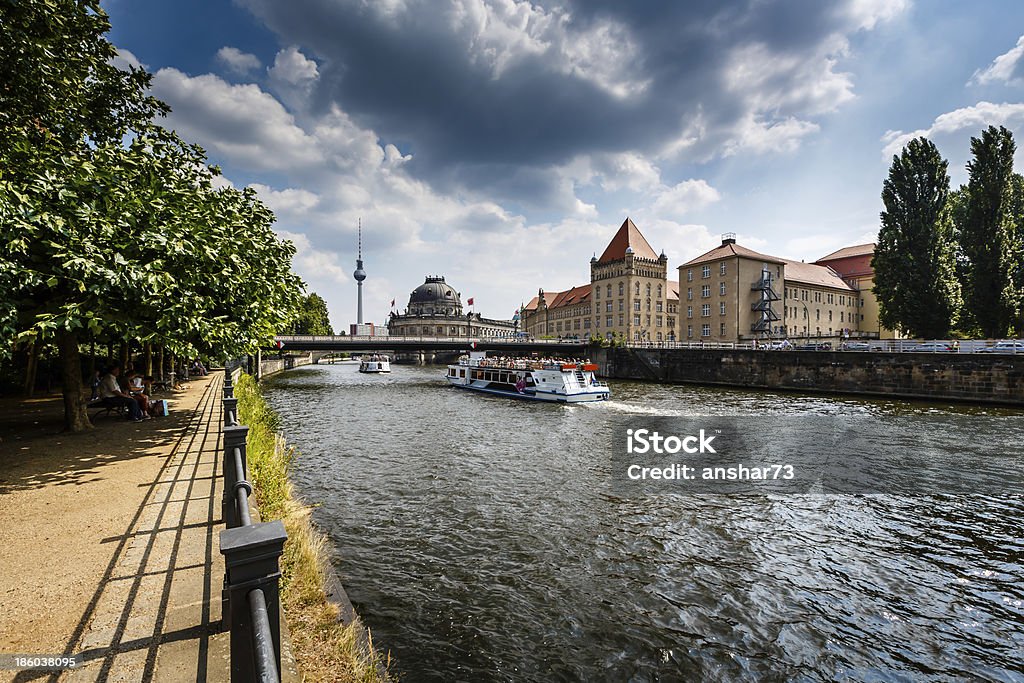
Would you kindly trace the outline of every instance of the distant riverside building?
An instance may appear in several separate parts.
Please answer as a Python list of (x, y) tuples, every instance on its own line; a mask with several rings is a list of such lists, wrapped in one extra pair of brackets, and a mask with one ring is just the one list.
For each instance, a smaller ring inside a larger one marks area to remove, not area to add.
[(680, 341), (740, 342), (763, 339), (862, 338), (892, 337), (892, 332), (879, 327), (877, 301), (872, 291), (873, 271), (870, 266), (874, 245), (860, 245), (839, 250), (811, 264), (763, 254), (737, 244), (734, 234), (725, 234), (720, 246), (678, 267), (681, 294), (679, 336)]
[(589, 337), (621, 338), (639, 341), (668, 341), (676, 339), (679, 298), (679, 283), (668, 279), (668, 259), (664, 253), (657, 254), (631, 220), (627, 217), (601, 255), (592, 258), (590, 264), (590, 282), (561, 292), (545, 292), (542, 288), (522, 310), (523, 330), (535, 337)]
[(893, 330), (882, 327), (879, 321), (879, 305), (873, 291), (874, 279), (874, 271), (871, 265), (876, 246), (874, 243), (846, 247), (819, 259), (814, 263), (832, 268), (848, 283), (862, 294), (861, 309), (862, 320), (860, 328), (862, 332), (876, 332), (881, 339), (899, 337)]
[(412, 291), (404, 313), (392, 313), (387, 326), (389, 334), (403, 336), (457, 337), (512, 337), (515, 333), (517, 324), (512, 321), (484, 318), (478, 313), (464, 311), (460, 293), (447, 284), (443, 276), (426, 276), (425, 282)]

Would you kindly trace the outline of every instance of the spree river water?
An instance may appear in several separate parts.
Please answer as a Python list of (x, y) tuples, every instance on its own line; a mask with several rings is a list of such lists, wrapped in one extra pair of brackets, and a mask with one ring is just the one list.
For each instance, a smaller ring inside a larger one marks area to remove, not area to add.
[(1008, 448), (999, 465), (1021, 469), (1024, 414), (996, 409), (612, 381), (612, 401), (564, 407), (478, 395), (445, 386), (441, 368), (394, 365), (390, 376), (359, 375), (356, 365), (304, 367), (267, 380), (265, 394), (282, 418), (284, 435), (298, 450), (292, 478), (341, 555), (336, 569), (355, 606), (405, 681), (986, 680), (1024, 681), (1024, 500), (1020, 491), (993, 489), (978, 495), (694, 495), (661, 492), (623, 496), (608, 484), (610, 428), (624, 417), (702, 413), (737, 416), (755, 428), (774, 417), (798, 414), (857, 420), (858, 429), (869, 434), (897, 419), (917, 425), (922, 440), (937, 429), (961, 444), (996, 429)]

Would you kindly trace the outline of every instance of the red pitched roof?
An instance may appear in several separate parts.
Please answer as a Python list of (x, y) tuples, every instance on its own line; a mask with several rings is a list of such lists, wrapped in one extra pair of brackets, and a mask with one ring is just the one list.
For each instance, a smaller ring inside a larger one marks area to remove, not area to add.
[(787, 282), (791, 281), (806, 284), (855, 291), (852, 287), (845, 282), (836, 271), (829, 267), (816, 264), (812, 264), (786, 259), (785, 264), (784, 278)]
[(876, 247), (875, 243), (864, 244), (846, 247), (818, 259), (816, 262), (821, 263), (827, 261), (865, 255), (873, 255)]
[[(577, 286), (561, 292), (544, 292), (544, 299), (549, 309), (578, 304), (589, 300), (591, 293), (591, 284)], [(530, 302), (523, 308), (527, 311), (533, 311), (537, 309), (539, 305), (539, 295), (532, 298)]]
[(639, 230), (631, 220), (627, 217), (598, 260), (599, 263), (605, 263), (625, 258), (626, 249), (632, 247), (634, 256), (657, 261), (658, 256)]
[(728, 242), (716, 248), (683, 264), (681, 267), (697, 265), (725, 258), (737, 256), (762, 261), (774, 263), (784, 263), (783, 259), (763, 254), (739, 245), (733, 242)]

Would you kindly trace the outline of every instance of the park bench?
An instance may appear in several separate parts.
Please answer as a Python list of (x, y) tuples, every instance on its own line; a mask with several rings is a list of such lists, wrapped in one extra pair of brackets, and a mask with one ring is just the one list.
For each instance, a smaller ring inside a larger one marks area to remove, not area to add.
[(128, 411), (125, 404), (109, 402), (105, 399), (97, 399), (89, 402), (86, 410), (96, 410), (90, 417), (91, 420), (94, 420), (101, 416), (108, 416), (112, 414), (116, 416), (126, 416)]

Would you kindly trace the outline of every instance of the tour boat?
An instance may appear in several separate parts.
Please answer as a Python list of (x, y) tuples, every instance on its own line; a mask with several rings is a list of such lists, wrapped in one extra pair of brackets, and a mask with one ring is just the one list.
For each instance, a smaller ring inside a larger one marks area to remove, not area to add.
[(362, 357), (360, 361), (359, 372), (364, 373), (391, 373), (389, 359), (386, 355), (375, 354), (368, 357)]
[(531, 400), (571, 403), (607, 400), (611, 393), (608, 385), (597, 380), (595, 376), (597, 365), (589, 362), (583, 362), (547, 359), (499, 358), (487, 358), (485, 353), (474, 352), (469, 355), (460, 357), (457, 363), (448, 366), (446, 378), (451, 386), (481, 392)]

